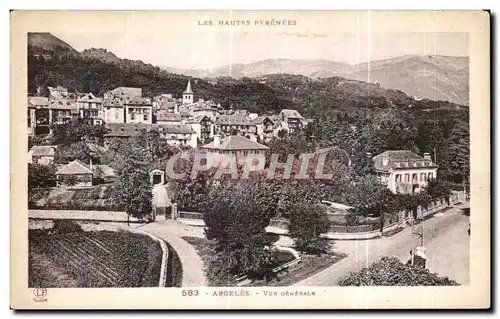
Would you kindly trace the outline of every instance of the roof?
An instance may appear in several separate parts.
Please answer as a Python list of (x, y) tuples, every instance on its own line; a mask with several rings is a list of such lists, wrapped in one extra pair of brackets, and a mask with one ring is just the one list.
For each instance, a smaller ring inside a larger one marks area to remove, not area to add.
[(77, 100), (79, 102), (102, 102), (103, 100), (102, 98), (96, 97), (93, 93), (89, 93), (87, 94), (86, 94)]
[(74, 161), (61, 167), (55, 174), (58, 175), (67, 175), (86, 174), (93, 174), (92, 170), (85, 164), (78, 160), (74, 160)]
[(135, 96), (133, 97), (128, 98), (130, 99), (125, 100), (124, 104), (128, 105), (143, 106), (152, 106), (152, 105), (151, 101), (147, 98)]
[(66, 110), (78, 110), (78, 107), (75, 102), (68, 100), (64, 100), (60, 99), (62, 100), (57, 100), (53, 102), (53, 103), (49, 105), (49, 108), (53, 109)]
[(156, 129), (160, 132), (170, 134), (190, 134), (195, 133), (194, 131), (189, 124), (166, 124), (162, 125), (158, 125), (155, 129)]
[(207, 116), (205, 115), (200, 115), (198, 116), (197, 116), (190, 120), (189, 123), (199, 123), (204, 119), (206, 118), (207, 119), (210, 121), (212, 120)]
[(119, 87), (114, 89), (110, 92), (116, 95), (124, 95), (132, 97), (141, 97), (142, 95), (142, 88), (124, 87)]
[(93, 165), (92, 170), (95, 174), (97, 170), (100, 170), (102, 172), (102, 176), (105, 177), (115, 177), (116, 175), (114, 171), (114, 169), (107, 165)]
[(270, 121), (273, 122), (268, 116), (258, 116), (258, 117), (252, 120), (251, 123), (254, 124), (259, 124), (263, 123), (266, 118)]
[(56, 151), (57, 145), (34, 145), (30, 150), (32, 156), (54, 156)]
[(28, 97), (28, 104), (30, 104), (34, 106), (46, 106), (50, 105), (49, 99), (46, 97), (39, 96), (36, 96), (32, 97)]
[(214, 141), (201, 147), (204, 148), (209, 149), (228, 150), (265, 150), (269, 149), (268, 147), (259, 143), (253, 141), (245, 137), (238, 135), (232, 135), (223, 139), (219, 145), (214, 145)]
[(251, 125), (253, 124), (251, 120), (245, 116), (237, 115), (218, 115), (215, 121), (216, 126), (217, 125)]
[(188, 82), (186, 89), (183, 93), (186, 94), (193, 94), (192, 88), (191, 87), (191, 83), (189, 79)]
[(181, 122), (182, 119), (180, 114), (178, 113), (162, 112), (158, 112), (156, 116), (157, 121), (174, 121)]
[(298, 111), (290, 109), (283, 109), (281, 112), (281, 114), (283, 114), (288, 118), (297, 118), (301, 119), (303, 118)]
[[(426, 160), (421, 156), (411, 151), (407, 150), (390, 150), (382, 153), (378, 155), (373, 157), (374, 167), (376, 170), (383, 171), (388, 171), (395, 168), (401, 168), (424, 167), (438, 167), (433, 164), (431, 160)], [(383, 165), (383, 158), (387, 156), (388, 160), (387, 165)]]
[(105, 99), (103, 102), (103, 107), (110, 107), (123, 108), (123, 106), (122, 101), (112, 100), (108, 99)]
[(154, 130), (158, 132), (170, 134), (190, 134), (194, 133), (190, 125), (186, 124), (154, 124), (132, 123), (109, 123), (105, 126), (110, 130), (108, 134), (104, 135), (107, 137), (130, 137), (140, 135), (143, 130), (149, 131)]

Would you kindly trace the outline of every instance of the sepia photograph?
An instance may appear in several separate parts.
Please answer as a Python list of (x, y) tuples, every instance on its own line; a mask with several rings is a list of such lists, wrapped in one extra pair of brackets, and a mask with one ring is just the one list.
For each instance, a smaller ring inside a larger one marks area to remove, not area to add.
[[(382, 13), (331, 12), (329, 17), (348, 22), (350, 27), (337, 30), (323, 27), (329, 12), (165, 12), (109, 13), (110, 20), (123, 22), (103, 27), (106, 14), (90, 16), (88, 12), (17, 12), (19, 20), (33, 22), (34, 28), (24, 27), (17, 54), (23, 64), (24, 87), (17, 87), (18, 101), (25, 101), (27, 113), (18, 105), (13, 106), (27, 129), (15, 147), (25, 150), (14, 159), (26, 171), (21, 205), (25, 210), (15, 227), (22, 230), (24, 281), (35, 307), (43, 307), (55, 289), (63, 288), (130, 288), (173, 288), (184, 298), (248, 298), (281, 296), (304, 304), (333, 287), (448, 287), (455, 289), (471, 286), (471, 237), (489, 231), (489, 181), (471, 168), (472, 108), (489, 111), (489, 104), (480, 107), (471, 97), (471, 33), (455, 28), (448, 31), (370, 27), (386, 22)], [(50, 28), (46, 21), (52, 13), (62, 26)], [(478, 22), (490, 19), (475, 11)], [(482, 207), (470, 199), (481, 195)], [(478, 129), (488, 138), (488, 125)], [(489, 157), (483, 164), (489, 178)], [(161, 25), (178, 27), (158, 32)], [(485, 256), (489, 256), (489, 242), (485, 243)], [(481, 222), (470, 222), (476, 213)]]

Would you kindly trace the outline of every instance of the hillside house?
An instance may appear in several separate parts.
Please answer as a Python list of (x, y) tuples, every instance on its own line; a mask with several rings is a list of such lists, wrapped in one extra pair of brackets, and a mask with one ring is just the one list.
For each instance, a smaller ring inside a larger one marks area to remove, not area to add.
[(195, 131), (191, 127), (189, 124), (166, 124), (162, 125), (158, 125), (153, 129), (157, 130), (162, 138), (166, 139), (169, 145), (184, 146), (189, 146), (193, 148), (197, 148), (198, 144), (198, 138)]
[(234, 131), (241, 135), (245, 136), (256, 135), (257, 133), (257, 125), (252, 122), (248, 117), (241, 115), (218, 115), (214, 122), (215, 128), (215, 133), (226, 136), (231, 135)]
[(48, 107), (51, 103), (47, 97), (36, 96), (34, 97), (28, 97), (27, 104), (28, 104), (27, 115), (27, 120), (28, 136), (32, 136), (40, 134), (47, 134), (49, 131), (49, 114)]
[(70, 122), (71, 120), (79, 117), (79, 111), (76, 102), (69, 100), (64, 99), (60, 99), (55, 101), (48, 106), (49, 112), (49, 124), (62, 124)]
[(124, 103), (125, 115), (125, 123), (135, 123), (152, 124), (152, 104), (150, 99), (141, 97), (134, 97), (130, 98), (127, 98)]
[(93, 93), (88, 93), (77, 99), (77, 105), (80, 113), (80, 117), (85, 120), (87, 120), (90, 124), (95, 125), (99, 125), (103, 123), (104, 114), (103, 105), (103, 99), (96, 97)]
[(114, 140), (123, 140), (140, 135), (148, 131), (153, 130), (159, 133), (162, 138), (166, 139), (169, 145), (179, 145), (190, 146), (196, 149), (197, 145), (197, 138), (196, 134), (189, 124), (154, 124), (134, 123), (136, 124), (128, 123), (112, 123), (105, 126), (110, 130), (104, 137), (105, 141), (104, 142), (106, 149), (112, 144)]
[(201, 115), (201, 116), (196, 117), (191, 120), (188, 122), (191, 126), (200, 141), (203, 142), (207, 140), (212, 138), (214, 134), (214, 124), (210, 117), (209, 117), (205, 115)]
[(29, 150), (28, 155), (28, 163), (46, 165), (52, 164), (54, 162), (54, 158), (57, 147), (57, 145), (35, 145)]
[(382, 183), (386, 185), (394, 193), (411, 194), (420, 192), (427, 184), (428, 180), (436, 179), (438, 167), (432, 160), (429, 153), (424, 153), (423, 157), (408, 150), (395, 150), (393, 151), (386, 151), (374, 157), (373, 158), (374, 168)]
[(78, 160), (73, 161), (60, 167), (56, 172), (57, 186), (62, 187), (89, 187), (95, 184), (114, 181), (116, 177), (114, 170), (107, 165), (93, 165), (92, 162), (88, 165)]
[(63, 166), (55, 173), (57, 181), (57, 186), (74, 187), (88, 187), (92, 186), (93, 174), (94, 174), (91, 168), (85, 164), (78, 160), (76, 160)]
[(180, 124), (182, 123), (182, 119), (181, 114), (177, 113), (167, 112), (166, 110), (162, 110), (157, 112), (156, 117), (156, 124)]
[(124, 123), (125, 121), (125, 116), (124, 107), (122, 103), (118, 100), (104, 100), (103, 103), (103, 118), (105, 123)]
[(198, 102), (194, 103), (192, 106), (192, 113), (193, 117), (206, 116), (213, 120), (215, 119), (218, 113), (218, 109), (216, 104), (212, 101), (204, 101), (203, 99), (199, 99)]
[(241, 164), (245, 163), (246, 156), (251, 155), (257, 156), (264, 155), (270, 149), (266, 146), (258, 143), (245, 137), (238, 135), (232, 135), (223, 139), (218, 135), (214, 135), (213, 142), (200, 147), (207, 152), (207, 157), (209, 162), (212, 166), (216, 166), (224, 161), (224, 160), (228, 155), (235, 156), (238, 163)]
[(67, 89), (61, 86), (53, 87), (48, 87), (49, 93), (49, 98), (52, 100), (56, 100), (64, 98), (66, 98), (69, 96), (68, 91)]
[(260, 140), (266, 142), (268, 142), (273, 136), (273, 128), (274, 122), (272, 121), (270, 117), (264, 116), (259, 116), (257, 117), (251, 121), (253, 125), (255, 125), (256, 129), (256, 133)]
[(305, 123), (304, 122), (304, 118), (300, 114), (298, 111), (290, 109), (284, 109), (280, 112), (279, 117), (281, 121), (281, 129), (285, 129), (287, 131), (291, 134), (304, 127)]

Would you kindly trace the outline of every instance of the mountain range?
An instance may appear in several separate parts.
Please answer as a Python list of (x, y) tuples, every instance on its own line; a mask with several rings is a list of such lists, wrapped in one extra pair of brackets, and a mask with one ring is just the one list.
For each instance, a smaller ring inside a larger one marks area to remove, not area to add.
[(424, 98), (447, 101), (463, 105), (469, 105), (469, 57), (439, 56), (428, 55), (424, 56), (414, 55), (407, 55), (398, 57), (361, 63), (355, 65), (327, 60), (302, 60), (280, 59), (269, 59), (246, 64), (233, 64), (209, 70), (201, 69), (181, 69), (169, 67), (162, 67), (169, 72), (202, 78), (215, 78), (225, 76), (230, 76), (235, 78), (250, 77), (260, 77), (270, 74), (278, 74), (282, 73), (303, 75), (315, 79), (335, 76), (350, 79), (375, 83), (387, 88), (400, 90), (418, 99)]
[[(418, 99), (426, 99), (447, 101), (462, 105), (469, 105), (469, 57), (442, 56), (428, 55), (424, 56), (414, 55), (403, 56), (353, 65), (345, 63), (321, 59), (311, 60), (269, 59), (246, 64), (233, 64), (210, 70), (200, 69), (183, 69), (161, 66), (164, 71), (202, 79), (206, 78), (231, 77), (238, 79), (245, 77), (262, 79), (268, 74), (287, 74), (302, 75), (314, 79), (321, 79), (333, 77), (342, 77), (353, 80), (375, 83), (385, 88), (399, 90)], [(85, 58), (97, 59), (110, 64), (145, 67), (149, 64), (136, 60), (121, 59), (107, 49), (94, 48), (86, 49), (81, 52), (77, 51), (65, 42), (49, 33), (28, 33), (28, 44), (31, 49), (49, 52), (57, 50), (77, 54)]]

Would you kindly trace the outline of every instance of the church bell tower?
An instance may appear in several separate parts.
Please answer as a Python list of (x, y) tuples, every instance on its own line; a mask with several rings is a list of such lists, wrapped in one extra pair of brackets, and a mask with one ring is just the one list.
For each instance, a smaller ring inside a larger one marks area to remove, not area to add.
[(194, 94), (191, 87), (191, 83), (189, 79), (186, 90), (183, 93), (182, 103), (185, 104), (191, 104), (194, 102), (193, 98)]

